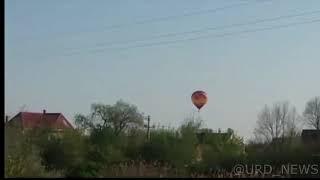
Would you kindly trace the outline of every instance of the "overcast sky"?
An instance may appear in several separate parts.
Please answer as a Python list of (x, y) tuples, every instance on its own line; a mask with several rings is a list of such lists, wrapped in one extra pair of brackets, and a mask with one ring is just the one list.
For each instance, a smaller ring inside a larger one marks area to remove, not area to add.
[[(286, 100), (296, 107), (299, 113), (303, 111), (306, 101), (315, 96), (320, 95), (320, 33), (320, 12), (312, 13), (320, 10), (320, 0), (273, 0), (269, 1), (243, 0), (173, 0), (94, 0), (67, 0), (63, 1), (45, 0), (5, 0), (5, 113), (12, 115), (18, 112), (23, 105), (25, 110), (38, 113), (47, 108), (47, 112), (62, 112), (71, 122), (76, 113), (89, 113), (91, 104), (99, 102), (107, 104), (113, 104), (120, 99), (136, 105), (143, 112), (151, 116), (152, 124), (178, 126), (184, 118), (192, 114), (195, 110), (190, 97), (194, 90), (205, 90), (209, 96), (208, 104), (202, 109), (200, 114), (206, 125), (213, 130), (231, 128), (246, 138), (251, 137), (258, 113), (264, 105)], [(273, 17), (278, 20), (270, 21)]]

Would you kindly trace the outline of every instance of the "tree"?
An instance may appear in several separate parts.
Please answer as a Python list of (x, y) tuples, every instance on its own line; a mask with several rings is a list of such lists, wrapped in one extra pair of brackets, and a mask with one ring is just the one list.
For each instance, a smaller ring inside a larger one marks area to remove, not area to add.
[(97, 127), (102, 129), (107, 128), (112, 128), (115, 134), (117, 135), (127, 128), (132, 127), (143, 127), (143, 115), (138, 110), (136, 106), (132, 105), (121, 100), (116, 102), (116, 104), (112, 105), (96, 104), (92, 104), (91, 108), (92, 112), (88, 117), (79, 114), (75, 116), (75, 121), (78, 128), (82, 128), (89, 129), (87, 128)]
[(306, 119), (307, 123), (318, 130), (320, 129), (320, 96), (316, 97), (315, 97), (307, 102), (304, 113), (305, 121)]
[(286, 124), (286, 129), (285, 133), (287, 137), (295, 137), (299, 135), (301, 131), (300, 124), (302, 118), (301, 117), (296, 111), (296, 109), (294, 106), (289, 113), (288, 118)]
[(60, 136), (53, 135), (49, 134), (50, 138), (42, 138), (42, 140), (38, 142), (41, 150), (41, 156), (45, 165), (46, 165), (47, 169), (53, 170), (64, 170), (68, 171), (73, 168), (78, 166), (84, 162), (85, 160), (86, 149), (88, 148), (85, 137), (76, 131), (70, 130), (66, 130), (61, 132)]
[(81, 114), (77, 114), (76, 113), (75, 118), (76, 129), (80, 131), (81, 132), (85, 133), (93, 128), (94, 128), (94, 124), (90, 121), (90, 117), (87, 117)]
[(290, 106), (288, 102), (279, 102), (281, 103), (276, 103), (270, 108), (269, 106), (265, 105), (265, 106), (258, 115), (257, 126), (254, 131), (255, 136), (257, 141), (270, 142), (274, 139), (276, 139), (282, 137), (291, 137), (296, 135), (297, 133), (297, 121), (299, 117), (294, 107), (290, 107)]
[(181, 125), (180, 127), (180, 131), (182, 134), (186, 131), (191, 131), (195, 133), (203, 126), (203, 122), (201, 118), (187, 117), (186, 117), (184, 121)]
[(244, 144), (243, 139), (236, 135), (233, 130), (229, 128), (227, 133), (211, 133), (213, 134), (207, 136), (204, 145), (202, 146), (203, 162), (207, 168), (219, 169), (222, 168), (230, 169), (234, 164), (239, 162), (244, 157), (245, 153), (244, 148)]

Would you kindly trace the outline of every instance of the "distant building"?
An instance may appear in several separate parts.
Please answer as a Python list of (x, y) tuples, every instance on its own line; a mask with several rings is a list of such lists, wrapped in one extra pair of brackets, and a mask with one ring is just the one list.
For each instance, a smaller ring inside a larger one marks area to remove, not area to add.
[(320, 130), (306, 129), (302, 131), (301, 138), (302, 142), (307, 149), (311, 152), (313, 156), (320, 158)]
[(306, 129), (302, 131), (301, 138), (302, 143), (306, 146), (311, 150), (315, 151), (320, 152), (320, 130), (312, 129)]
[[(214, 142), (218, 143), (218, 149), (213, 150), (216, 151), (221, 151), (219, 144), (222, 144), (227, 142), (235, 137), (236, 137), (233, 130), (229, 128), (225, 131), (221, 131), (220, 127), (217, 131), (213, 131), (212, 129), (205, 128), (203, 129), (199, 129), (197, 133), (196, 132), (197, 139), (198, 137), (199, 144), (197, 144), (196, 151), (197, 152), (196, 161), (200, 162), (203, 158), (203, 150), (209, 147), (210, 147), (210, 143)], [(239, 153), (244, 153), (245, 151), (245, 147), (246, 146), (242, 145), (242, 150), (239, 151)]]
[(214, 131), (211, 129), (210, 129), (204, 128), (206, 129), (201, 129), (196, 133), (197, 137), (200, 142), (201, 143), (205, 143), (206, 139), (209, 138), (219, 138), (224, 140), (228, 140), (232, 138), (234, 134), (232, 130), (230, 129), (226, 130), (228, 131), (222, 132), (221, 132), (220, 128), (218, 131)]
[(74, 129), (74, 128), (70, 122), (66, 119), (62, 113), (48, 113), (47, 114), (45, 110), (41, 113), (31, 112), (21, 112), (8, 121), (7, 119), (6, 126), (8, 126), (25, 129), (42, 128), (47, 128), (57, 130), (70, 129)]
[(319, 144), (320, 142), (320, 130), (306, 129), (302, 131), (301, 138), (303, 143), (308, 144)]

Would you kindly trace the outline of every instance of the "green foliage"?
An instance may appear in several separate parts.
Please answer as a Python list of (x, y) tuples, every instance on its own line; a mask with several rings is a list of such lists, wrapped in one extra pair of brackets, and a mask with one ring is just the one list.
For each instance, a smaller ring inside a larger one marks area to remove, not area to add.
[(140, 158), (141, 156), (141, 150), (143, 146), (147, 140), (146, 138), (147, 136), (147, 132), (146, 134), (143, 130), (137, 129), (132, 129), (132, 130), (128, 132), (128, 134), (127, 138), (123, 138), (126, 139), (126, 145), (123, 149), (125, 157), (126, 157), (129, 159), (136, 160)]
[(308, 163), (315, 162), (314, 159), (315, 159), (306, 147), (297, 139), (297, 138), (293, 140), (289, 139), (286, 139), (283, 141), (276, 143), (253, 144), (248, 144), (246, 150), (248, 155), (247, 158), (247, 162), (251, 164), (255, 163), (256, 164), (266, 164), (275, 165), (291, 163), (292, 164), (296, 164), (308, 162)]
[(67, 170), (76, 166), (84, 162), (84, 159), (87, 147), (85, 138), (81, 134), (76, 131), (71, 130), (69, 131), (65, 131), (58, 134), (48, 135), (49, 139), (43, 139), (40, 145), (41, 149), (41, 156), (46, 166), (50, 170)]
[(170, 130), (157, 130), (151, 132), (151, 138), (149, 142), (145, 143), (142, 149), (142, 154), (144, 159), (149, 160), (159, 160), (163, 161), (168, 162), (176, 167), (181, 168), (195, 160), (196, 156), (196, 145), (198, 144), (198, 140), (196, 134), (197, 131), (200, 126), (197, 122), (191, 121), (187, 121), (179, 128), (179, 132), (174, 131)]
[(91, 109), (91, 115), (85, 116), (78, 113), (75, 117), (75, 121), (78, 129), (85, 130), (95, 128), (108, 128), (112, 129), (114, 134), (118, 135), (125, 130), (129, 128), (136, 127), (143, 127), (143, 115), (138, 110), (136, 106), (125, 102), (120, 100), (113, 105), (108, 105), (97, 103), (99, 104), (92, 104)]
[(171, 160), (169, 154), (171, 149), (174, 145), (177, 138), (175, 137), (175, 133), (171, 131), (165, 130), (159, 130), (155, 131), (152, 131), (150, 134), (151, 138), (150, 141), (146, 142), (142, 148), (141, 152), (142, 156), (142, 158), (150, 161), (151, 160), (156, 160), (167, 161)]
[(39, 155), (39, 149), (34, 145), (30, 143), (29, 138), (26, 133), (22, 133), (21, 129), (14, 129), (6, 128), (5, 133), (5, 177), (61, 177), (63, 176), (61, 172), (53, 171), (47, 171), (41, 162), (41, 159)]
[(78, 131), (83, 132), (81, 133), (85, 133), (85, 131), (89, 130), (94, 127), (94, 126), (93, 122), (90, 121), (90, 117), (87, 117), (81, 114), (76, 114), (74, 118), (75, 119), (75, 123)]
[[(202, 121), (191, 118), (186, 120), (177, 130), (161, 129), (152, 129), (148, 140), (146, 130), (132, 124), (141, 125), (142, 118), (136, 107), (120, 101), (113, 105), (105, 105), (97, 104), (93, 105), (93, 113), (88, 116), (76, 115), (77, 129), (58, 132), (51, 129), (41, 129), (27, 130), (6, 128), (5, 145), (5, 177), (103, 177), (115, 175), (119, 169), (126, 169), (118, 165), (126, 161), (133, 160), (153, 162), (160, 162), (161, 165), (168, 164), (175, 174), (181, 176), (195, 172), (207, 173), (210, 169), (215, 170), (225, 169), (230, 171), (234, 165), (240, 163), (277, 165), (287, 163), (319, 162), (297, 137), (286, 138), (281, 141), (262, 144), (252, 143), (245, 146), (242, 138), (238, 137), (231, 128), (225, 132), (214, 132), (210, 129), (201, 129)], [(132, 171), (142, 169), (133, 166)], [(120, 125), (124, 120), (126, 125)], [(161, 168), (154, 171), (161, 172)], [(83, 132), (89, 130), (87, 134)]]
[(207, 165), (209, 167), (214, 169), (218, 169), (222, 168), (226, 169), (230, 169), (234, 166), (233, 165), (243, 160), (244, 156), (245, 158), (244, 145), (243, 140), (235, 135), (232, 130), (228, 130), (230, 131), (226, 133), (215, 133), (207, 134), (205, 137), (205, 145), (202, 147), (203, 151), (203, 163)]

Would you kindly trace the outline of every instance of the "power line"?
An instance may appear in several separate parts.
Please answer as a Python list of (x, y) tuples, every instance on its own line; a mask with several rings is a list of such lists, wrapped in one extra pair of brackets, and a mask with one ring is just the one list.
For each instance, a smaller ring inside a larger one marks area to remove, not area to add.
[[(140, 45), (130, 46), (122, 48), (114, 48), (102, 49), (94, 50), (87, 53), (101, 53), (109, 50), (116, 51), (114, 50), (119, 50), (119, 51), (137, 48), (149, 47), (163, 45), (173, 44), (178, 43), (203, 39), (210, 38), (210, 39), (215, 38), (219, 38), (236, 35), (243, 34), (245, 34), (257, 32), (278, 29), (289, 27), (306, 24), (311, 24), (320, 22), (320, 19), (315, 19), (315, 20), (299, 22), (286, 24), (282, 25), (274, 26), (263, 28), (252, 29), (235, 32), (219, 34), (215, 35), (211, 35), (199, 36), (194, 38), (190, 38), (177, 40), (168, 41), (164, 41), (153, 43), (148, 43)], [(66, 54), (65, 56), (76, 55), (83, 53), (81, 52), (77, 52), (79, 53)]]
[[(160, 38), (173, 37), (174, 37), (187, 34), (193, 34), (215, 30), (227, 29), (230, 28), (257, 24), (266, 22), (270, 22), (291, 18), (298, 17), (315, 14), (320, 13), (320, 9), (315, 11), (311, 11), (298, 13), (294, 14), (286, 15), (275, 17), (262, 19), (258, 19), (248, 22), (240, 23), (236, 23), (222, 26), (210, 27), (195, 30), (182, 32), (174, 33), (161, 34), (159, 35), (151, 36), (147, 38), (143, 39), (139, 39), (124, 41), (109, 42), (105, 43), (101, 43), (90, 49), (93, 49), (101, 47), (106, 47), (115, 45), (128, 44), (136, 42), (141, 42)], [(76, 50), (80, 48), (78, 48), (71, 48), (67, 50)]]
[[(257, 19), (253, 21), (242, 23), (236, 23), (222, 26), (210, 27), (195, 30), (176, 33), (170, 33), (157, 35), (148, 37), (148, 38), (143, 39), (139, 39), (124, 41), (120, 41), (103, 43), (99, 43), (96, 47), (103, 47), (116, 45), (121, 44), (125, 44), (137, 42), (146, 41), (160, 38), (173, 37), (174, 37), (187, 34), (192, 34), (206, 32), (212, 30), (218, 30), (241, 26), (252, 25), (266, 22), (270, 22), (291, 18), (304, 16), (314, 14), (320, 13), (320, 10), (316, 10), (318, 11), (304, 12), (296, 14), (287, 15), (270, 18), (262, 19)], [(72, 49), (76, 49), (78, 48), (74, 48)]]
[[(219, 11), (228, 9), (245, 5), (248, 5), (252, 3), (247, 1), (244, 3), (239, 3), (225, 6), (212, 9), (197, 11), (184, 13), (179, 15), (175, 15), (162, 17), (157, 17), (145, 20), (141, 20), (135, 21), (131, 23), (119, 25), (115, 25), (107, 27), (104, 27), (109, 29), (120, 28), (130, 25), (138, 25), (150, 23), (154, 23), (164, 21), (169, 21), (169, 20), (181, 18), (186, 17), (195, 16), (205, 14), (218, 12)], [(259, 3), (267, 1), (272, 1), (270, 0), (265, 0), (263, 1), (256, 1), (256, 3)]]
[[(120, 29), (125, 27), (132, 26), (147, 24), (173, 20), (173, 19), (177, 19), (187, 17), (196, 16), (204, 14), (208, 14), (217, 12), (237, 7), (248, 5), (252, 3), (260, 3), (264, 2), (273, 1), (274, 0), (256, 0), (255, 2), (251, 2), (247, 1), (240, 3), (228, 5), (216, 8), (211, 9), (188, 12), (181, 14), (168, 16), (160, 17), (156, 17), (144, 20), (136, 20), (130, 23), (118, 24), (119, 25), (104, 26), (100, 32), (104, 32), (112, 30)], [(89, 33), (98, 32), (94, 30), (92, 31), (85, 30), (85, 32), (79, 32), (65, 33), (71, 35), (67, 37), (71, 37), (76, 34)]]
[(304, 22), (292, 23), (283, 25), (273, 26), (265, 28), (259, 28), (250, 30), (246, 30), (237, 32), (225, 33), (217, 35), (212, 35), (200, 36), (195, 38), (191, 38), (187, 39), (170, 41), (166, 41), (155, 43), (144, 44), (144, 45), (133, 46), (125, 48), (120, 48), (126, 50), (127, 49), (152, 46), (160, 45), (165, 44), (169, 44), (182, 42), (189, 41), (197, 40), (201, 39), (210, 38), (216, 37), (214, 38), (219, 38), (227, 36), (242, 34), (269, 30), (278, 29), (287, 27), (299, 25), (320, 22), (320, 19)]

